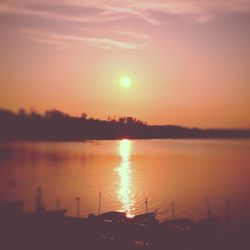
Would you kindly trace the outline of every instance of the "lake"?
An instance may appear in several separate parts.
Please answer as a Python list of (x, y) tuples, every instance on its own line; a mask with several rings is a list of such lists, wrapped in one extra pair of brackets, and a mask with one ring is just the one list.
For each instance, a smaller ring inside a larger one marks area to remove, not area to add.
[(98, 213), (99, 199), (101, 192), (101, 212), (113, 210), (125, 211), (132, 216), (136, 214), (145, 212), (145, 201), (147, 197), (148, 211), (157, 211), (157, 217), (161, 220), (172, 218), (172, 204), (175, 203), (175, 217), (189, 217), (196, 220), (207, 217), (207, 202), (209, 202), (213, 215), (223, 218), (226, 212), (226, 198), (231, 200), (231, 217), (233, 222), (238, 222), (250, 216), (250, 140), (136, 140), (69, 142), (16, 142), (0, 143), (0, 200), (23, 200), (25, 211), (34, 211), (36, 191), (38, 187), (42, 187), (44, 205), (49, 209), (55, 209), (59, 200), (61, 208), (67, 208), (69, 215), (76, 216), (76, 196), (80, 197), (80, 216), (86, 216), (90, 213)]

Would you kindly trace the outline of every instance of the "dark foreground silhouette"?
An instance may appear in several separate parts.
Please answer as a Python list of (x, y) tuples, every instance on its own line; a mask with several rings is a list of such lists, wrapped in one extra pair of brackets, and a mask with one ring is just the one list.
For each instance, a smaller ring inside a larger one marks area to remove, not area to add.
[(61, 210), (57, 211), (38, 211), (33, 214), (23, 213), (21, 207), (21, 203), (0, 203), (0, 249), (24, 250), (76, 250), (84, 249), (97, 250), (101, 249), (118, 250), (133, 250), (137, 249), (160, 250), (166, 249), (175, 250), (224, 250), (244, 250), (250, 249), (250, 221), (246, 220), (245, 224), (232, 228), (227, 224), (223, 223), (217, 218), (212, 218), (196, 222), (185, 218), (166, 221), (161, 223), (151, 213), (140, 215), (132, 219), (128, 219), (124, 213), (116, 212), (109, 212), (96, 216), (92, 214), (87, 218), (77, 218), (65, 216)]
[(79, 117), (73, 117), (60, 111), (55, 110), (47, 111), (42, 115), (34, 111), (28, 113), (21, 109), (17, 114), (7, 110), (0, 109), (0, 140), (76, 140), (99, 139), (119, 139), (123, 138), (138, 139), (169, 138), (250, 138), (250, 129), (240, 129), (236, 130), (232, 129), (207, 129), (187, 128), (179, 126), (165, 125), (164, 126), (148, 125), (145, 123), (132, 117), (108, 118), (108, 120), (103, 120), (88, 118), (86, 114), (83, 114)]

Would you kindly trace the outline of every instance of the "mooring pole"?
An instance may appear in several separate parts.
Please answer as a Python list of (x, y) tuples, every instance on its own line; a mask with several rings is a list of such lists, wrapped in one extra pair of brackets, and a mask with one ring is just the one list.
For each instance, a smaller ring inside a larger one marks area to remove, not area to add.
[(55, 201), (58, 201), (56, 202), (57, 208), (57, 210), (60, 210), (60, 202), (59, 198)]
[(231, 215), (231, 203), (230, 199), (226, 199), (226, 203), (225, 206), (226, 204), (226, 209), (225, 222), (228, 227), (230, 225), (230, 221), (231, 217), (230, 219)]
[(42, 188), (38, 187), (40, 188), (37, 188), (36, 204), (36, 213), (43, 213), (45, 210), (45, 208), (43, 204), (42, 195)]
[(98, 211), (98, 215), (102, 214), (101, 213), (101, 200), (102, 196), (100, 191), (99, 196), (99, 202)]
[(212, 217), (212, 210), (210, 205), (209, 200), (207, 197), (205, 200), (207, 208), (207, 213), (208, 219)]
[(146, 197), (145, 202), (145, 208), (147, 214), (148, 212), (148, 199)]
[(80, 216), (80, 197), (76, 197), (77, 209), (77, 218), (81, 217)]
[(176, 202), (172, 201), (172, 218), (175, 219), (175, 203)]

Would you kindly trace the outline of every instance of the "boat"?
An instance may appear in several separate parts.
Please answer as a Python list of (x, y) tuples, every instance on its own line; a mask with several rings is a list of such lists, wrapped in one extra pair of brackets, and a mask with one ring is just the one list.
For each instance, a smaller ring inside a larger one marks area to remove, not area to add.
[(122, 212), (114, 211), (108, 211), (110, 212), (106, 212), (99, 215), (93, 217), (96, 219), (96, 220), (112, 222), (124, 222), (128, 220), (127, 215), (126, 217), (126, 213)]
[(132, 219), (131, 217), (130, 222), (138, 224), (152, 225), (157, 224), (159, 223), (157, 219), (156, 218), (156, 214), (157, 210), (154, 212), (150, 212), (137, 215), (135, 215)]
[(180, 230), (185, 231), (189, 230), (194, 223), (193, 221), (187, 218), (181, 218), (177, 219), (167, 220), (161, 223), (160, 222), (160, 227), (163, 228), (174, 228)]

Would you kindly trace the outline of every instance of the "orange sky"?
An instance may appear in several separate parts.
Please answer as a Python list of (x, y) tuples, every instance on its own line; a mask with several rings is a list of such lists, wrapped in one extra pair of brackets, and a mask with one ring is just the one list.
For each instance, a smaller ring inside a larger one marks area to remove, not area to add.
[[(27, 109), (34, 108), (40, 112), (47, 109), (56, 108), (74, 115), (79, 115), (84, 112), (91, 116), (104, 119), (108, 116), (133, 116), (152, 124), (178, 124), (192, 127), (235, 128), (250, 128), (250, 72), (249, 68), (250, 48), (250, 1), (244, 0), (196, 1), (192, 0), (180, 1), (176, 0), (164, 1), (118, 1), (90, 0), (82, 1), (72, 0), (58, 1), (13, 0), (0, 2), (0, 107), (17, 110), (21, 107)], [(119, 87), (119, 77), (126, 75), (132, 79), (133, 85), (127, 89)]]

